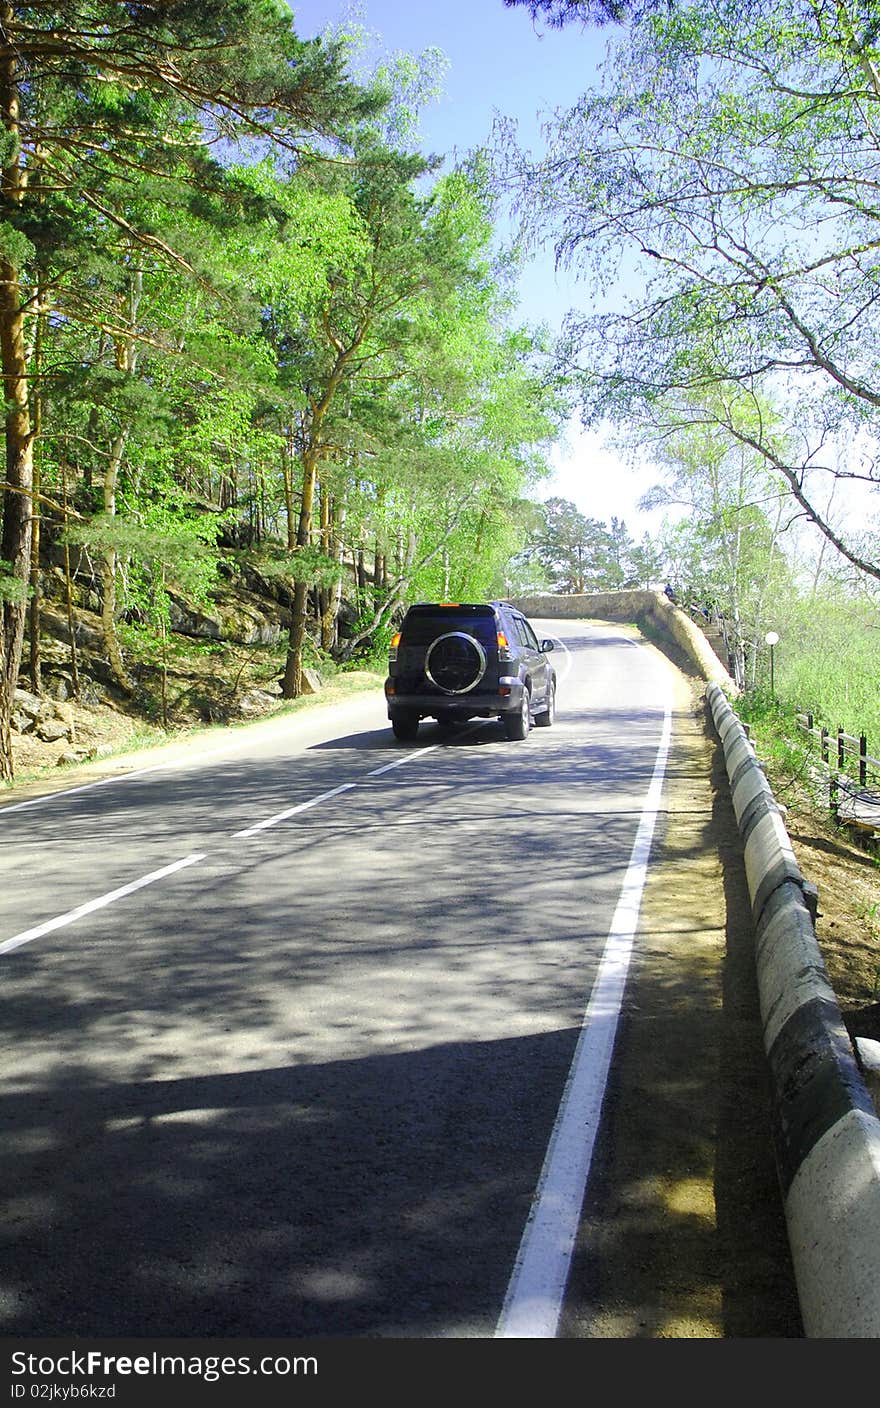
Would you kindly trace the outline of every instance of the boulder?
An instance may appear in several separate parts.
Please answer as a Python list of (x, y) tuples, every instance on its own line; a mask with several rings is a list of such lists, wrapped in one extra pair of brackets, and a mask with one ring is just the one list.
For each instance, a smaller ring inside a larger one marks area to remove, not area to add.
[[(99, 616), (92, 612), (88, 612), (78, 609), (74, 616), (74, 636), (78, 646), (102, 653), (104, 649), (104, 638)], [(41, 605), (40, 616), (41, 630), (57, 640), (70, 643), (70, 628), (66, 614)]]
[(35, 730), (37, 736), (42, 742), (51, 743), (70, 738), (70, 725), (60, 718), (48, 718), (37, 723)]
[(29, 691), (16, 687), (13, 698), (13, 710), (28, 717), (33, 721), (37, 718), (43, 708), (44, 701)]
[(63, 701), (40, 697), (24, 689), (16, 688), (13, 701), (12, 725), (21, 734), (33, 732), (44, 742), (55, 742), (62, 738), (75, 739), (75, 724), (71, 706)]

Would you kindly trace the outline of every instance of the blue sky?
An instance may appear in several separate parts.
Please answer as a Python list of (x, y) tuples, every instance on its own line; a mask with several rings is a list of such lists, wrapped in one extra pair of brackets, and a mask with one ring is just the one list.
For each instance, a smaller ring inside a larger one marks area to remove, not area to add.
[[(515, 119), (521, 143), (538, 152), (541, 147), (540, 125), (557, 109), (567, 109), (595, 80), (613, 29), (599, 30), (569, 26), (559, 32), (531, 19), (524, 8), (507, 9), (501, 0), (407, 0), (357, 0), (289, 0), (300, 37), (315, 35), (355, 12), (363, 28), (376, 36), (381, 51), (415, 53), (437, 47), (449, 60), (441, 97), (422, 112), (421, 150), (454, 158), (487, 141), (497, 114)], [(542, 498), (553, 492), (574, 501), (584, 514), (608, 522), (612, 516), (624, 519), (634, 537), (658, 526), (656, 515), (639, 515), (636, 500), (659, 477), (649, 466), (638, 474), (606, 447), (602, 435), (585, 434), (575, 424), (551, 457), (555, 475), (538, 490)], [(590, 294), (572, 275), (556, 273), (551, 248), (532, 259), (519, 282), (519, 320), (528, 323), (546, 322), (556, 330), (570, 307), (585, 307)]]

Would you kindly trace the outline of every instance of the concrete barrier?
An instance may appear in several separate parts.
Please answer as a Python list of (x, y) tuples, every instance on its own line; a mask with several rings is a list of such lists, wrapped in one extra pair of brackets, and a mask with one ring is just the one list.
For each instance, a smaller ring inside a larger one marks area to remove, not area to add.
[(655, 629), (681, 646), (708, 683), (706, 697), (724, 753), (734, 810), (742, 839), (755, 928), (756, 964), (764, 1044), (770, 1071), (774, 1110), (774, 1143), (797, 1288), (806, 1335), (819, 1338), (880, 1338), (880, 1124), (871, 1091), (880, 1091), (880, 1043), (850, 1041), (815, 935), (815, 890), (800, 872), (779, 807), (744, 728), (729, 703), (737, 687), (697, 626), (659, 592), (625, 591), (577, 596), (535, 596), (516, 602), (530, 616), (628, 621)]
[(850, 1040), (819, 949), (809, 899), (809, 888), (797, 865), (781, 813), (749, 741), (720, 686), (710, 683), (706, 696), (723, 748), (738, 827), (744, 841), (746, 873), (755, 923), (756, 963), (764, 1045), (770, 1069), (774, 1109), (774, 1140), (788, 1233), (805, 1334), (822, 1338), (880, 1338), (880, 1120), (863, 1073), (858, 1048)]

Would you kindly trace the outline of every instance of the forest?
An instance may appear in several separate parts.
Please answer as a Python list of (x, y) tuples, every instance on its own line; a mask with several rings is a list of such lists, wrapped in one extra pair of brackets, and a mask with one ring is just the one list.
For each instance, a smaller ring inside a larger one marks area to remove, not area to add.
[[(290, 615), (283, 694), (296, 698), (307, 653), (314, 647), (346, 658), (378, 634), (408, 593), (487, 592), (497, 563), (516, 545), (521, 501), (543, 466), (563, 408), (530, 334), (510, 321), (507, 273), (491, 248), (493, 194), (480, 156), (441, 175), (414, 149), (408, 133), (431, 76), (429, 60), (398, 56), (358, 83), (350, 75), (348, 41), (298, 38), (287, 6), (272, 0), (129, 4), (92, 1), (78, 5), (0, 5), (4, 217), (0, 226), (0, 338), (6, 394), (2, 556), (3, 664), (0, 758), (8, 775), (10, 705), (20, 672), (39, 691), (41, 605), (50, 593), (62, 610), (97, 610), (115, 688), (132, 692), (125, 633), (135, 629), (162, 645), (175, 595), (203, 601), (225, 573), (246, 569), (278, 592)], [(361, 615), (340, 642), (338, 624), (343, 587), (355, 574)]]
[[(286, 610), (282, 695), (297, 699), (309, 664), (379, 661), (398, 612), (411, 599), (673, 583), (681, 599), (721, 611), (733, 632), (738, 680), (747, 688), (767, 687), (766, 630), (778, 632), (776, 685), (780, 695), (880, 744), (876, 657), (878, 621), (877, 417), (880, 406), (878, 152), (880, 17), (853, 0), (799, 0), (782, 14), (771, 4), (516, 0), (547, 25), (603, 26), (611, 44), (602, 85), (548, 124), (545, 152), (523, 152), (509, 123), (452, 165), (420, 151), (417, 114), (441, 84), (436, 54), (386, 56), (365, 69), (355, 31), (300, 37), (284, 0), (97, 0), (19, 5), (0, 0), (0, 104), (3, 114), (0, 231), (0, 328), (6, 457), (0, 509), (0, 779), (12, 777), (11, 721), (16, 687), (40, 691), (44, 620), (90, 610), (99, 620), (107, 667), (119, 697), (134, 697), (132, 652), (162, 658), (181, 602), (197, 608), (231, 580), (259, 582)], [(563, 499), (538, 497), (569, 416), (608, 430), (623, 457), (656, 466), (658, 481), (643, 505), (662, 514), (661, 526), (635, 543), (622, 519), (600, 524)], [(548, 241), (585, 290), (558, 337), (516, 322), (516, 261)], [(502, 211), (517, 223), (513, 248), (498, 238)]]

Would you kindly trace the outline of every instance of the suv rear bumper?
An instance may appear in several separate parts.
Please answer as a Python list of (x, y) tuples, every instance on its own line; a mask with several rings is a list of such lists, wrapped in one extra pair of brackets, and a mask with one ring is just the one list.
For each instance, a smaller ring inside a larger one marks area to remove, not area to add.
[(483, 692), (476, 690), (460, 695), (447, 695), (440, 693), (420, 691), (409, 693), (388, 692), (397, 683), (392, 678), (385, 681), (385, 696), (389, 719), (395, 713), (405, 713), (421, 717), (456, 716), (462, 719), (477, 717), (494, 717), (521, 709), (523, 682), (514, 676), (499, 679), (499, 692)]

